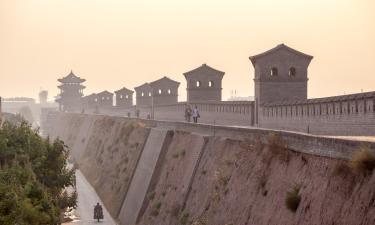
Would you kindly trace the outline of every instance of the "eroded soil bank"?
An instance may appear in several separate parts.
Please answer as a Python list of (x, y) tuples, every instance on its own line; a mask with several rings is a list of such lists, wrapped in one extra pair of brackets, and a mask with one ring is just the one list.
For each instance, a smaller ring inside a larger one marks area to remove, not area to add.
[[(170, 131), (165, 141), (152, 169), (152, 177), (145, 195), (140, 193), (137, 200), (142, 202), (142, 208), (136, 212), (137, 224), (144, 225), (174, 225), (178, 224), (213, 225), (272, 225), (297, 224), (336, 225), (340, 224), (355, 225), (375, 224), (375, 177), (372, 173), (366, 176), (353, 173), (346, 165), (346, 160), (303, 153), (304, 149), (290, 148), (294, 145), (282, 136), (270, 131), (265, 135), (262, 130), (262, 136), (250, 135), (236, 138), (232, 135), (210, 134), (170, 127), (164, 127)], [(114, 218), (120, 218), (120, 212), (135, 173), (142, 172), (137, 166), (150, 132), (154, 128), (146, 122), (116, 117), (70, 114), (60, 114), (55, 117), (53, 136), (59, 136), (70, 146), (80, 168), (86, 177), (93, 186)], [(287, 193), (298, 187), (299, 191), (295, 194), (300, 197), (300, 202), (295, 212), (287, 208), (286, 199)], [(121, 220), (121, 224), (129, 225), (126, 220)], [(362, 143), (358, 143), (352, 147), (357, 149)], [(343, 144), (335, 141), (333, 145)], [(306, 148), (315, 148), (309, 144)], [(303, 141), (302, 135), (298, 140)]]

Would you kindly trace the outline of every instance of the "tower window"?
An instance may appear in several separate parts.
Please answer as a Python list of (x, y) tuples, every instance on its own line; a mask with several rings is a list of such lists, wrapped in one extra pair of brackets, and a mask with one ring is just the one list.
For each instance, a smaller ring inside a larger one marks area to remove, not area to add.
[(149, 96), (151, 96), (151, 92), (149, 92)]
[(196, 87), (200, 87), (201, 86), (201, 82), (200, 81), (196, 81)]
[(144, 92), (143, 93), (142, 91), (141, 96), (144, 96)]
[(168, 94), (171, 94), (171, 89), (168, 89)]
[(160, 88), (158, 91), (159, 95), (163, 92), (162, 91)]
[(270, 73), (271, 76), (277, 76), (278, 74), (278, 69), (276, 67), (272, 67)]
[(120, 99), (124, 98), (123, 97), (123, 95), (120, 95)]
[(289, 76), (292, 77), (296, 76), (296, 69), (293, 67), (292, 66), (289, 70)]
[(130, 96), (126, 95), (126, 99), (130, 98), (128, 97)]
[(209, 87), (213, 87), (213, 81), (209, 81), (208, 85)]

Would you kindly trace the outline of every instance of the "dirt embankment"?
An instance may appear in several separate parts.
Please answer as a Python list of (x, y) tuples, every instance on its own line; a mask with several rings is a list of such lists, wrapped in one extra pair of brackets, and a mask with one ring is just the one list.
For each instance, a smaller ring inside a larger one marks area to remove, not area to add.
[[(140, 215), (138, 224), (143, 225), (151, 224), (156, 225), (188, 224), (201, 225), (227, 225), (231, 224), (250, 225), (312, 224), (323, 225), (346, 224), (350, 225), (365, 224), (375, 224), (375, 188), (375, 176), (369, 176), (365, 177), (352, 174), (350, 170), (343, 161), (329, 158), (310, 155), (292, 151), (285, 147), (281, 140), (270, 138), (270, 145), (263, 144), (257, 141), (253, 142), (229, 139), (221, 137), (209, 137), (208, 142), (203, 149), (201, 158), (191, 182), (191, 189), (186, 197), (186, 187), (183, 181), (186, 177), (185, 173), (191, 164), (192, 139), (195, 135), (177, 133), (167, 155), (161, 165), (162, 171), (156, 185), (150, 188), (146, 205), (145, 213)], [(295, 212), (287, 208), (286, 203), (287, 192), (292, 191), (294, 187), (299, 188), (300, 203)]]
[[(304, 149), (292, 149), (283, 141), (288, 140), (271, 132), (267, 138), (256, 138), (255, 133), (250, 139), (220, 136), (205, 135), (172, 129), (172, 139), (157, 159), (148, 190), (137, 218), (137, 225), (188, 225), (285, 225), (301, 224), (322, 225), (375, 225), (375, 176), (372, 172), (366, 176), (354, 173), (344, 160), (302, 153)], [(65, 120), (74, 120), (63, 124), (72, 128), (58, 128), (64, 138), (81, 152), (78, 162), (83, 173), (95, 188), (112, 215), (116, 218), (131, 184), (133, 175), (137, 169), (150, 129), (138, 121), (121, 118), (99, 116), (83, 117), (65, 116)], [(298, 142), (300, 147), (304, 137), (300, 135)], [(330, 143), (334, 146), (341, 146), (339, 141)], [(87, 137), (83, 138), (82, 132), (87, 132)]]

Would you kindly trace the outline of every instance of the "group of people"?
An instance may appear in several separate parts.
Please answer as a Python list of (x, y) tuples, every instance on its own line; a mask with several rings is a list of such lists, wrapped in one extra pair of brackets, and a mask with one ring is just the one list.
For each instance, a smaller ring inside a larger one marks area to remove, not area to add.
[(196, 105), (195, 105), (193, 109), (191, 107), (189, 104), (186, 104), (185, 113), (185, 121), (187, 122), (191, 122), (191, 117), (193, 117), (193, 122), (196, 123), (198, 122), (198, 118), (200, 118), (199, 110), (198, 109)]

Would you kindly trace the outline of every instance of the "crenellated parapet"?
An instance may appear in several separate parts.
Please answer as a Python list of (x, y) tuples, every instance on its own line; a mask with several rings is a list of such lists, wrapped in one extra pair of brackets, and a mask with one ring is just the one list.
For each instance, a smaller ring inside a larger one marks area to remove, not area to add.
[(259, 107), (259, 126), (264, 127), (280, 129), (295, 130), (303, 132), (326, 134), (348, 135), (352, 134), (359, 135), (375, 135), (375, 92), (362, 93), (322, 98), (311, 99), (270, 103), (265, 103)]

